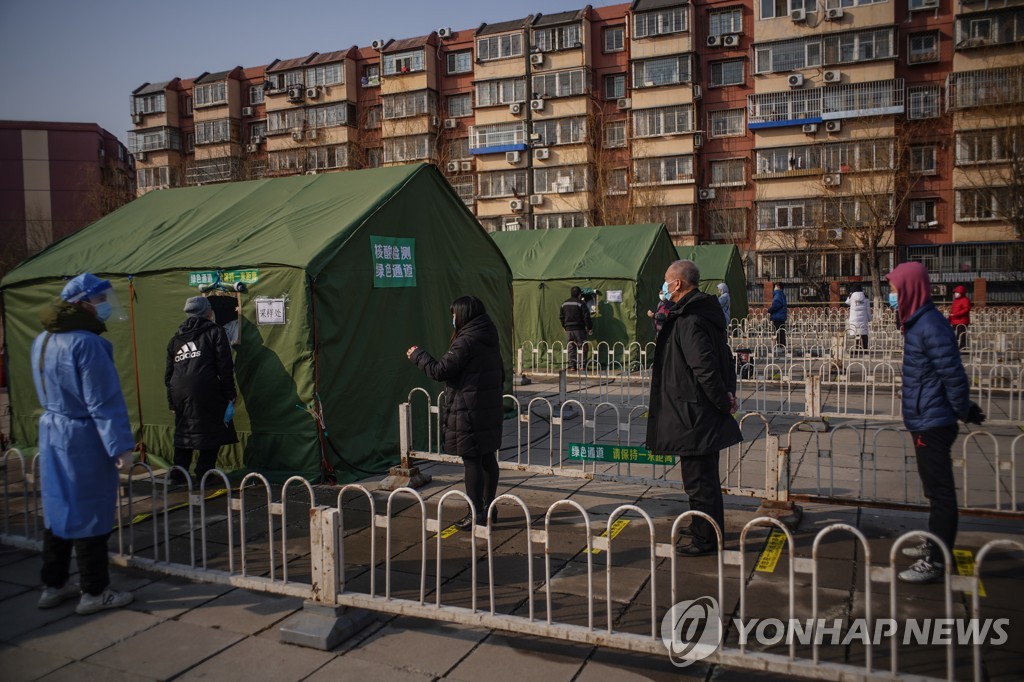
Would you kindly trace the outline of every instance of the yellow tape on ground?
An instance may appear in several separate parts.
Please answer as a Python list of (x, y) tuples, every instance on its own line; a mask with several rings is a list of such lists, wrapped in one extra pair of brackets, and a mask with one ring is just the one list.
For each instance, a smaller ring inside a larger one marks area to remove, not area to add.
[[(141, 522), (147, 520), (152, 517), (152, 513), (144, 513), (136, 515), (131, 521), (130, 526)], [(227, 490), (222, 488), (213, 492), (203, 499), (207, 500), (211, 500), (226, 494)], [(168, 512), (188, 507), (188, 502), (184, 502), (170, 507), (166, 511)]]
[[(627, 527), (631, 520), (619, 518), (615, 521), (610, 528), (601, 533), (601, 537), (609, 537), (609, 531), (610, 529), (610, 538), (614, 539), (619, 534)], [(591, 550), (592, 554), (597, 554), (601, 552), (601, 550), (596, 548)]]
[(778, 562), (786, 542), (786, 538), (785, 534), (779, 531), (773, 531), (768, 538), (760, 557), (756, 565), (756, 571), (760, 572), (773, 573)]
[[(446, 539), (454, 535), (459, 532), (459, 529), (453, 524), (444, 529), (441, 533), (441, 538)], [(437, 540), (437, 533), (431, 537), (431, 540)]]
[[(953, 549), (953, 555), (958, 575), (965, 576), (974, 576), (975, 563), (973, 554), (970, 550), (962, 549)], [(978, 584), (979, 588), (979, 597), (987, 597), (983, 584), (979, 578)], [(968, 592), (964, 594), (972, 594)]]

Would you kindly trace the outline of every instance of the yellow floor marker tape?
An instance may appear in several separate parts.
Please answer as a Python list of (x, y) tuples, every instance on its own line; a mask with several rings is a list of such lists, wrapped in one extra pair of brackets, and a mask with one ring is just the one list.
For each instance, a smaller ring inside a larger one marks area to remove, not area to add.
[[(143, 513), (135, 516), (131, 521), (131, 526), (151, 518), (152, 514), (150, 513)], [(208, 495), (204, 500), (211, 500), (226, 494), (226, 489), (221, 488)], [(184, 502), (170, 507), (165, 511), (169, 512), (188, 507), (188, 502)]]
[[(973, 554), (970, 550), (962, 549), (954, 549), (953, 554), (958, 576), (974, 576), (975, 564)], [(983, 598), (987, 596), (983, 584), (979, 579), (978, 583), (979, 589), (979, 596)], [(969, 592), (964, 594), (970, 594)]]
[(761, 572), (773, 573), (786, 543), (786, 537), (784, 533), (777, 531), (773, 531), (770, 535), (756, 565), (756, 571)]
[[(459, 529), (453, 524), (446, 528), (441, 532), (441, 538), (446, 539), (450, 537), (459, 532)], [(430, 538), (433, 540), (437, 538), (437, 534), (436, 534)]]
[[(619, 534), (627, 527), (631, 520), (619, 518), (613, 523), (610, 529), (610, 538), (614, 539)], [(601, 537), (609, 537), (609, 529), (606, 529), (601, 535)], [(591, 550), (592, 554), (597, 554), (601, 552), (601, 550), (596, 548)]]

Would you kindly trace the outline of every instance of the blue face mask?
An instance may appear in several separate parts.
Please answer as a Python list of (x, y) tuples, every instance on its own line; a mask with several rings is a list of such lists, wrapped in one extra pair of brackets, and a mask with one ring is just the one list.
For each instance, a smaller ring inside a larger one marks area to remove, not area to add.
[(669, 285), (668, 282), (664, 282), (661, 291), (661, 296), (662, 300), (669, 300), (670, 296), (669, 289), (668, 290)]
[(101, 321), (106, 321), (111, 316), (112, 310), (111, 302), (104, 301), (94, 305), (95, 313), (96, 317)]
[(898, 302), (897, 292), (893, 291), (889, 293), (888, 300), (890, 307), (894, 309), (897, 308)]

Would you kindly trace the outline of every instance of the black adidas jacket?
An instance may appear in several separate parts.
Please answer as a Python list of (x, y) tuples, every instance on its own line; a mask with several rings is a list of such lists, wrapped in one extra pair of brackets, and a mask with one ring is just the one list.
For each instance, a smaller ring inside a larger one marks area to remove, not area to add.
[(225, 425), (223, 419), (228, 402), (236, 397), (231, 350), (226, 334), (216, 323), (201, 317), (189, 317), (182, 324), (168, 345), (165, 378), (169, 408), (175, 412), (174, 446), (178, 448), (211, 449), (238, 441), (233, 424)]

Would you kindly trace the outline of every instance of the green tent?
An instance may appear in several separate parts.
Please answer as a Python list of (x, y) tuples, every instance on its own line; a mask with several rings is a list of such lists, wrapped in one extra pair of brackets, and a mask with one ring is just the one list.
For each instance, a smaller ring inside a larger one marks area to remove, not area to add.
[(665, 271), (676, 256), (671, 240), (662, 223), (637, 225), (498, 232), (491, 235), (512, 268), (514, 299), (515, 347), (520, 348), (525, 343), (564, 341), (566, 336), (559, 322), (560, 305), (569, 297), (571, 286), (597, 290), (597, 314), (594, 318), (594, 341), (612, 344), (638, 342), (642, 344), (655, 341), (654, 327), (645, 312), (656, 309)]
[(724, 282), (728, 285), (731, 300), (731, 314), (734, 319), (745, 319), (748, 313), (746, 282), (742, 259), (736, 246), (729, 244), (708, 244), (704, 245), (676, 247), (679, 259), (692, 260), (697, 264), (701, 273), (700, 290), (718, 297), (717, 284)]
[(314, 479), (333, 468), (341, 479), (360, 470), (379, 471), (396, 460), (398, 448), (397, 408), (414, 386), (426, 386), (433, 396), (441, 390), (406, 359), (405, 350), (419, 344), (440, 357), (451, 337), (450, 302), (462, 294), (479, 296), (502, 334), (502, 352), (511, 378), (511, 274), (499, 251), (434, 165), (416, 165), (165, 190), (149, 193), (26, 261), (2, 280), (14, 437), (21, 446), (36, 444), (38, 408), (28, 357), (32, 340), (40, 331), (38, 310), (58, 295), (67, 278), (87, 270), (110, 280), (130, 315), (128, 323), (110, 325), (110, 338), (136, 434), (150, 455), (166, 459), (172, 454), (173, 424), (163, 384), (167, 344), (183, 318), (184, 300), (219, 280), (228, 290), (235, 281), (247, 281), (248, 291), (228, 297), (225, 318), (233, 316), (235, 296), (241, 304), (235, 360), (239, 398), (235, 420), (241, 443), (221, 450), (220, 467), (257, 470), (277, 480), (294, 474)]

